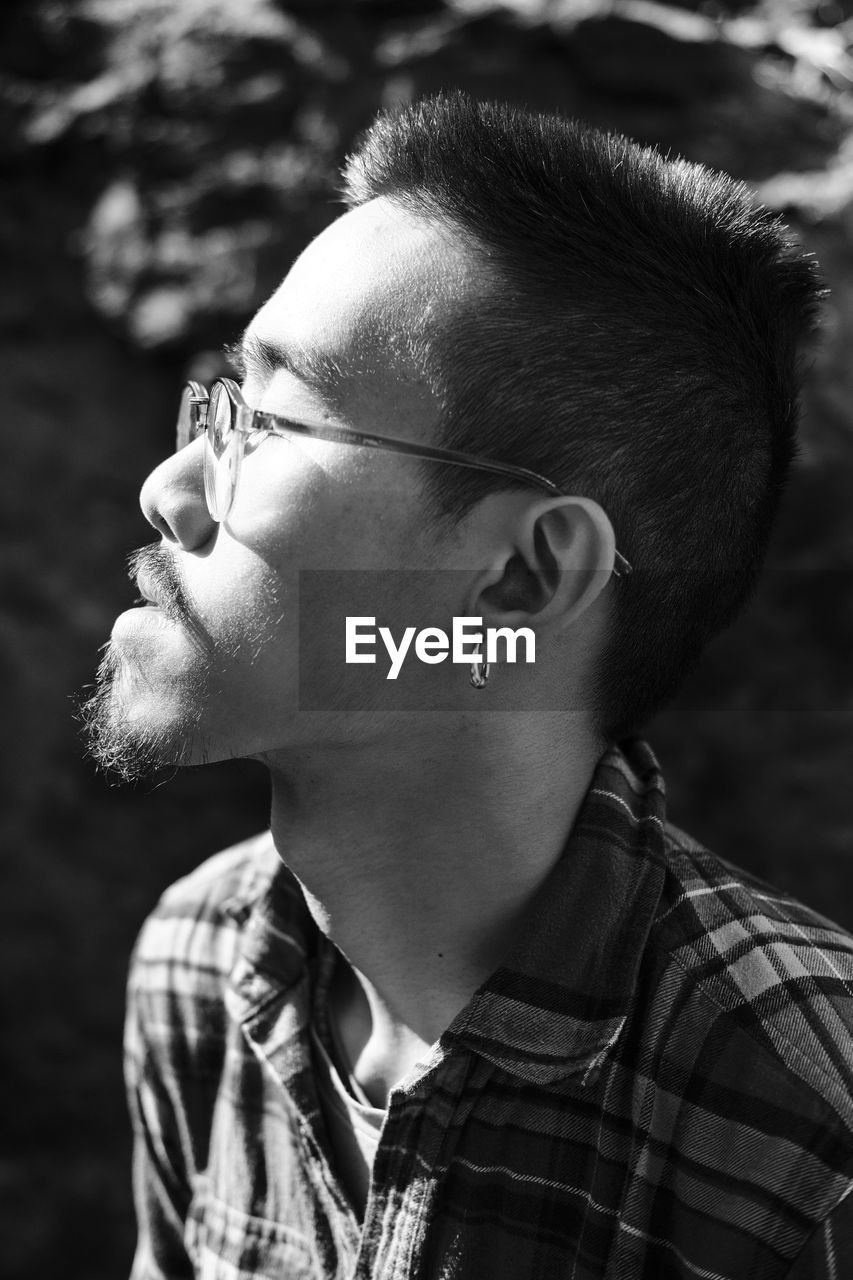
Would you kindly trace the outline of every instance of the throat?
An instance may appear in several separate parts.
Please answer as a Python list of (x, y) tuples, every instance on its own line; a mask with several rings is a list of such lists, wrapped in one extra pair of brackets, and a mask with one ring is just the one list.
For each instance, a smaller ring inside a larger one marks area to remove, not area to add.
[(356, 1093), (362, 1095), (374, 1107), (386, 1108), (390, 1092), (416, 1065), (427, 1057), (431, 1046), (394, 1014), (369, 981), (361, 975), (338, 953), (328, 993), (328, 1013), (330, 1036), (342, 1077), (353, 1080)]

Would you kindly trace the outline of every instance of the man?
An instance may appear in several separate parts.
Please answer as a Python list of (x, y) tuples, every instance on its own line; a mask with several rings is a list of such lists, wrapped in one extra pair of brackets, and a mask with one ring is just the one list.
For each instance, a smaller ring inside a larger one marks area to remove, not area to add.
[[(666, 824), (662, 781), (650, 750), (631, 735), (669, 695), (707, 639), (733, 616), (752, 587), (793, 448), (796, 352), (814, 317), (814, 267), (730, 179), (574, 125), (448, 95), (379, 119), (345, 169), (346, 213), (309, 246), (244, 336), (242, 385), (189, 386), (180, 405), (179, 450), (144, 483), (141, 505), (161, 540), (136, 559), (145, 606), (119, 617), (89, 719), (98, 756), (126, 776), (163, 762), (191, 764), (238, 755), (263, 759), (272, 777), (271, 833), (219, 855), (170, 890), (144, 928), (131, 972), (127, 1049), (140, 1232), (133, 1277), (379, 1277), (763, 1280), (848, 1274), (853, 1176), (852, 940), (825, 920), (715, 858)], [(456, 624), (485, 638), (451, 652)]]

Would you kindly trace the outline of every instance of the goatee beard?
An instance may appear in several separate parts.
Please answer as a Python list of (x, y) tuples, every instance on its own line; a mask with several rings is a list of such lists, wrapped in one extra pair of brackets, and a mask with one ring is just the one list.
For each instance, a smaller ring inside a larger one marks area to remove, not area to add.
[[(147, 684), (146, 677), (130, 653), (109, 642), (105, 645), (92, 692), (82, 696), (76, 708), (86, 749), (98, 768), (115, 782), (134, 782), (199, 758), (194, 741), (203, 701), (204, 681), (200, 674), (188, 681), (184, 692), (182, 714), (165, 728), (157, 729), (129, 713), (121, 687), (137, 682)], [(135, 580), (144, 575), (166, 617), (181, 628), (198, 654), (209, 655), (213, 648), (212, 641), (192, 609), (174, 556), (160, 544), (151, 544), (133, 553), (128, 560), (129, 576)]]
[(84, 746), (98, 768), (114, 783), (130, 783), (153, 778), (168, 768), (172, 771), (193, 756), (194, 726), (185, 721), (178, 730), (158, 731), (141, 725), (126, 714), (120, 690), (122, 664), (128, 661), (110, 641), (106, 646), (96, 676), (93, 692), (81, 698), (76, 709), (77, 717), (81, 723)]

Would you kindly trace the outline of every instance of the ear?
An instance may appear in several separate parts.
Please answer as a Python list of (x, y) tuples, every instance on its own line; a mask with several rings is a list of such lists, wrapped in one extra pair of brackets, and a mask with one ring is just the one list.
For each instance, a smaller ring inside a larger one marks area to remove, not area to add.
[(492, 567), (477, 576), (470, 589), (467, 604), (469, 615), (482, 617), (486, 625), (529, 626), (557, 631), (564, 630), (590, 607), (614, 574), (615, 536), (609, 517), (596, 502), (582, 497), (563, 496), (518, 504), (518, 494), (495, 496), (504, 500), (504, 519), (492, 524), (492, 532), (499, 534), (500, 554), (492, 556)]

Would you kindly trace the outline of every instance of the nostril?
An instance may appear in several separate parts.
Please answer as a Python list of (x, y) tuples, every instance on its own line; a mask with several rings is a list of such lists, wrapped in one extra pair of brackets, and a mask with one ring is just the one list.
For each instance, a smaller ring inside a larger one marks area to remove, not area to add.
[(205, 497), (200, 452), (187, 448), (161, 463), (144, 482), (140, 496), (140, 505), (147, 520), (167, 543), (192, 551), (207, 543), (215, 526), (211, 518)]
[(147, 515), (149, 521), (163, 538), (172, 543), (177, 543), (178, 539), (166, 519), (158, 512), (152, 512)]

